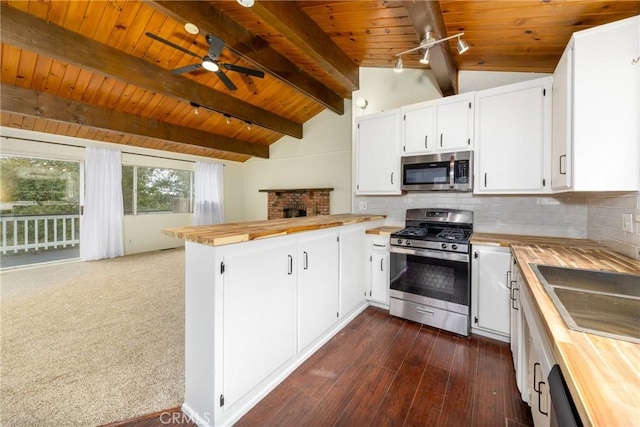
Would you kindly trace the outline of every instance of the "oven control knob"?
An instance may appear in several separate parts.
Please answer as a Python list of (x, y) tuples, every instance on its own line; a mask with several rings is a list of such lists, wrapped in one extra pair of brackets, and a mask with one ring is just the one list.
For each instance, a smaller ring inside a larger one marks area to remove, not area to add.
[(410, 240), (406, 240), (406, 246), (410, 246), (411, 245), (411, 241)]
[(454, 250), (457, 250), (458, 248), (456, 244), (454, 244), (450, 247)]
[(398, 245), (402, 244), (402, 239), (398, 239), (397, 242), (397, 244), (400, 244)]
[(442, 243), (441, 248), (443, 249), (447, 249), (447, 245), (446, 243)]

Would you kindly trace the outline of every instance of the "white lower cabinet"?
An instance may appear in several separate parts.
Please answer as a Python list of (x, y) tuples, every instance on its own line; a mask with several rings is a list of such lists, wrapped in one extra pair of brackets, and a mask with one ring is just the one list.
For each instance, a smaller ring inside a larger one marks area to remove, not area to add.
[[(185, 399), (182, 410), (200, 426), (232, 425), (237, 420), (325, 342), (365, 308), (365, 224), (355, 224), (333, 228), (220, 246), (211, 246), (189, 242), (185, 246)], [(382, 225), (382, 220), (365, 223), (372, 228)]]
[(525, 372), (516, 371), (516, 377), (526, 376), (526, 385), (525, 392), (527, 397), (525, 400), (530, 404), (533, 421), (536, 427), (548, 427), (550, 423), (549, 411), (550, 407), (550, 395), (548, 383), (548, 376), (555, 362), (551, 343), (531, 295), (528, 284), (522, 275), (520, 275), (519, 286), (519, 307), (522, 312), (524, 347), (524, 352), (527, 362)]
[(365, 303), (368, 290), (367, 273), (366, 265), (361, 261), (367, 257), (365, 233), (365, 226), (356, 226), (355, 228), (340, 232), (339, 237), (340, 240), (339, 244), (340, 260), (339, 266), (340, 276), (339, 280), (340, 284), (340, 312), (343, 316)]
[(389, 248), (389, 237), (377, 236), (368, 238), (369, 247), (368, 266), (368, 272), (367, 276), (369, 284), (367, 294), (368, 300), (378, 305), (388, 308), (389, 302), (390, 259)]
[(339, 318), (338, 249), (338, 233), (332, 233), (327, 235), (322, 235), (300, 240), (298, 244), (298, 326), (298, 351), (308, 346), (334, 323)]
[(524, 316), (521, 308), (520, 295), (520, 288), (522, 284), (522, 274), (514, 256), (511, 257), (510, 284), (510, 345), (516, 377), (516, 383), (521, 395), (523, 401), (528, 402), (529, 396), (527, 385), (528, 332), (524, 327)]
[(509, 248), (484, 245), (472, 245), (472, 256), (472, 332), (503, 341), (509, 342), (510, 324), (510, 267), (511, 257)]
[(223, 299), (224, 325), (223, 352), (224, 406), (231, 406), (260, 382), (295, 354), (296, 330), (295, 326), (296, 318), (295, 302), (296, 284), (293, 260), (295, 253), (294, 242), (275, 246), (270, 245), (254, 250), (249, 249), (224, 258)]

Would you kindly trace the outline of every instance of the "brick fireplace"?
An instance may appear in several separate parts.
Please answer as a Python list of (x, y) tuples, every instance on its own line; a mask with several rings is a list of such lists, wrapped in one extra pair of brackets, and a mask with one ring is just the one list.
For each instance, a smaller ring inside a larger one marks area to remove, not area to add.
[(262, 189), (258, 191), (268, 193), (268, 220), (295, 217), (322, 215), (330, 215), (330, 199), (329, 194), (334, 188), (306, 188), (304, 189)]

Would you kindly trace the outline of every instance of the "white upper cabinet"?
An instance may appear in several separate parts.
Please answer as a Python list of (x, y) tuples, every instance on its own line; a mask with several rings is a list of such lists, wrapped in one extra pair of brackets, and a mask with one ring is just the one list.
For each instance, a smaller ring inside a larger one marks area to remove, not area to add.
[(362, 195), (369, 194), (401, 194), (400, 158), (402, 126), (401, 114), (400, 109), (396, 110), (363, 116), (356, 119), (357, 132), (356, 141), (356, 194)]
[(402, 108), (403, 122), (402, 145), (403, 155), (425, 154), (423, 153), (469, 150), (473, 149), (474, 116), (473, 111), (474, 97), (473, 93), (460, 94), (408, 106)]
[(469, 150), (473, 149), (474, 113), (473, 107), (474, 101), (474, 93), (468, 93), (455, 96), (446, 97), (438, 100), (436, 112), (436, 127), (437, 149), (441, 151), (452, 151)]
[(491, 194), (522, 193), (545, 193), (550, 191), (550, 169), (548, 160), (551, 142), (551, 100), (552, 78), (547, 77), (476, 92), (475, 121), (475, 171), (474, 192)]
[(554, 73), (552, 170), (552, 189), (557, 190), (594, 191), (638, 191), (640, 187), (640, 15), (630, 18), (574, 33)]
[(402, 108), (403, 120), (403, 154), (409, 155), (412, 154), (419, 154), (428, 152), (432, 152), (436, 149), (435, 126), (435, 115), (436, 107), (431, 102), (418, 104)]

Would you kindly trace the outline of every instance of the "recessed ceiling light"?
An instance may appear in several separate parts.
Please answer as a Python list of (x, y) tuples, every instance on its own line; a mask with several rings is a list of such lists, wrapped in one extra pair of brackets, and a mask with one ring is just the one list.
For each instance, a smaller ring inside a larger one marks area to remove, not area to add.
[(199, 33), (199, 29), (195, 24), (188, 22), (189, 23), (185, 23), (184, 27), (186, 32), (190, 34), (195, 35)]
[(253, 0), (237, 0), (237, 3), (244, 7), (251, 7), (253, 6), (255, 1)]

